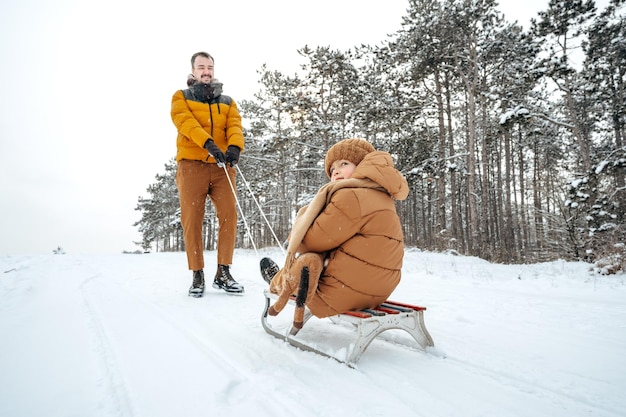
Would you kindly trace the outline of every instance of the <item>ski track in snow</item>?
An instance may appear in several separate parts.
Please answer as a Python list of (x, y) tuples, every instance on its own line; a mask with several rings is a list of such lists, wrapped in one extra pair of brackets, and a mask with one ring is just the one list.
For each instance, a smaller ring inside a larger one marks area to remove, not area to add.
[(94, 299), (95, 295), (90, 295), (88, 290), (91, 286), (88, 284), (101, 277), (95, 276), (83, 282), (80, 287), (87, 312), (92, 324), (97, 337), (99, 347), (100, 357), (104, 367), (107, 378), (105, 383), (111, 392), (112, 406), (113, 407), (112, 414), (121, 417), (128, 417), (133, 416), (132, 406), (127, 389), (120, 371), (121, 370), (105, 328), (105, 320), (101, 313), (98, 312)]
[[(204, 298), (194, 299), (185, 294), (191, 279), (182, 254), (98, 256), (44, 256), (0, 258), (0, 326), (5, 354), (0, 357), (0, 416), (41, 416), (139, 417), (221, 415), (334, 417), (339, 413), (360, 416), (406, 415), (415, 416), (571, 417), (575, 416), (614, 417), (623, 416), (626, 363), (622, 353), (626, 347), (626, 304), (623, 278), (581, 280), (580, 266), (572, 263), (520, 266), (493, 265), (477, 259), (408, 251), (401, 285), (390, 299), (428, 306), (424, 319), (436, 345), (424, 353), (406, 333), (394, 329), (373, 342), (353, 369), (313, 353), (301, 351), (264, 333), (260, 323), (265, 285), (258, 274), (258, 258), (268, 255), (283, 263), (277, 249), (261, 254), (237, 249), (233, 273), (247, 288), (244, 296), (225, 294), (210, 287), (211, 268), (207, 268), (207, 289)], [(352, 336), (350, 327), (312, 318), (297, 337), (326, 347), (327, 351), (341, 358)], [(288, 307), (275, 319), (278, 326), (290, 323), (293, 310)], [(207, 265), (215, 254), (207, 252)], [(31, 393), (38, 393), (37, 401), (32, 401)]]
[[(247, 385), (252, 384), (256, 396), (264, 391), (262, 381), (255, 382), (256, 376), (238, 363), (229, 358), (228, 353), (219, 348), (219, 344), (210, 344), (201, 337), (201, 328), (211, 328), (209, 317), (196, 316), (198, 327), (189, 324), (187, 316), (173, 317), (171, 312), (142, 296), (140, 292), (133, 292), (118, 283), (104, 281), (100, 276), (97, 281), (92, 279), (91, 284), (94, 288), (88, 298), (100, 297), (102, 306), (106, 308), (111, 305), (110, 300), (115, 299), (114, 305), (119, 306), (121, 302), (129, 305), (128, 311), (139, 311), (150, 320), (158, 322), (153, 331), (148, 333), (145, 340), (131, 342), (138, 351), (145, 350), (146, 354), (159, 348), (156, 344), (162, 339), (164, 334), (172, 333), (168, 340), (183, 340), (180, 350), (175, 350), (172, 361), (181, 362), (181, 356), (191, 355), (187, 359), (194, 358), (177, 364), (186, 368), (183, 375), (194, 369), (199, 373), (205, 371), (215, 383), (207, 387), (197, 383), (197, 392), (181, 392), (180, 404), (184, 404), (190, 398), (208, 398), (205, 408), (224, 402), (232, 406), (240, 391), (248, 391)], [(142, 353), (129, 355), (126, 347), (118, 346), (119, 356), (132, 356), (121, 358), (118, 362), (123, 363), (123, 369), (130, 384), (134, 378), (138, 380), (142, 378), (142, 366), (133, 360)], [(296, 404), (279, 399), (271, 403), (259, 404), (269, 414), (274, 414), (281, 409), (288, 409)], [(147, 409), (139, 411), (138, 415), (173, 415), (180, 412), (183, 407), (167, 411), (160, 407), (151, 410), (149, 404), (141, 404)], [(122, 345), (124, 340), (110, 341), (117, 338), (116, 331), (126, 331), (123, 327), (110, 326), (109, 332), (105, 332), (103, 345)], [(94, 315), (96, 321), (103, 322), (106, 316), (110, 317), (111, 311), (102, 310)], [(168, 382), (162, 394), (167, 394), (171, 388)], [(159, 356), (168, 354), (164, 351), (152, 358), (159, 361)], [(228, 335), (221, 334), (220, 338), (229, 339)], [(247, 354), (254, 354), (250, 346)], [(164, 378), (172, 378), (172, 374), (167, 374)], [(223, 333), (223, 329), (220, 325), (219, 330)], [(195, 301), (186, 296), (189, 301)]]

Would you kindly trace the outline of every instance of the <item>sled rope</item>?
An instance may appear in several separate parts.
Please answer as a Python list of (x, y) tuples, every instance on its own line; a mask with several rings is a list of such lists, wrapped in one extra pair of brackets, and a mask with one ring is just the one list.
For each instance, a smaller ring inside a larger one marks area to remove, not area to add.
[[(250, 229), (246, 220), (246, 218), (242, 209), (233, 184), (228, 173), (226, 165), (222, 163), (221, 166), (224, 170), (226, 177), (227, 178), (232, 192), (236, 201), (237, 206), (241, 215), (247, 233), (249, 237), (255, 251), (257, 257), (259, 257), (258, 251), (253, 239)], [(240, 174), (242, 172), (239, 170)]]
[[(277, 243), (278, 246), (281, 250), (284, 256), (285, 251), (280, 241), (276, 235), (271, 225), (259, 203), (251, 189), (249, 184), (245, 178), (241, 170), (237, 164), (236, 168), (248, 190), (252, 198), (260, 212), (269, 229)], [(250, 233), (249, 229), (248, 231), (249, 235)], [(252, 237), (250, 234), (250, 240)]]

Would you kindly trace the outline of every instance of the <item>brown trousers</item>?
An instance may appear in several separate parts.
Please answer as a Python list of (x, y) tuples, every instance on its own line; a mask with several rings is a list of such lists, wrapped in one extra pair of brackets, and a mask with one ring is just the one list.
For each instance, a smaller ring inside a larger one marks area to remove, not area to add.
[[(223, 168), (214, 163), (207, 163), (191, 160), (181, 160), (178, 164), (176, 176), (176, 182), (180, 198), (181, 220), (189, 269), (194, 271), (204, 268), (203, 221), (205, 214), (205, 207), (207, 195), (211, 200), (214, 206), (219, 224), (217, 254), (217, 263), (224, 265), (232, 264), (236, 236), (237, 220), (236, 200), (227, 177)], [(228, 167), (227, 170), (231, 181), (236, 191), (236, 173), (234, 167)]]

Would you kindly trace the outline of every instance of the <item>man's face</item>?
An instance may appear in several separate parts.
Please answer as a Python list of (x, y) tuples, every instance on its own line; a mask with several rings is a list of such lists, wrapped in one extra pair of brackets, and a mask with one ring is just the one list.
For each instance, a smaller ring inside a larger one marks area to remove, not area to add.
[(194, 62), (194, 65), (192, 69), (192, 73), (194, 76), (197, 82), (207, 84), (213, 82), (214, 70), (214, 64), (212, 60), (208, 58), (201, 56), (197, 56)]

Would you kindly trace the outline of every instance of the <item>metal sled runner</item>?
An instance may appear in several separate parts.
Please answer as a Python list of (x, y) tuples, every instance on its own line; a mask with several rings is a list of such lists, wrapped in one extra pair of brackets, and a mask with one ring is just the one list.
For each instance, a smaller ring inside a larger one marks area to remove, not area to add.
[[(294, 337), (301, 330), (290, 325), (285, 332), (276, 331), (268, 322), (268, 311), (272, 301), (279, 297), (266, 289), (264, 293), (265, 299), (265, 308), (262, 315), (262, 325), (267, 333), (303, 350), (310, 351), (336, 360), (351, 366), (357, 362), (370, 344), (375, 339), (382, 333), (388, 330), (395, 329), (403, 330), (410, 334), (422, 349), (435, 346), (424, 322), (424, 315), (425, 307), (417, 306), (388, 300), (377, 308), (346, 312), (329, 318), (334, 324), (348, 323), (354, 326), (356, 330), (356, 338), (347, 347), (346, 359), (343, 360)], [(304, 325), (313, 316), (307, 309), (304, 316)], [(295, 304), (294, 299), (290, 298), (289, 305)]]

